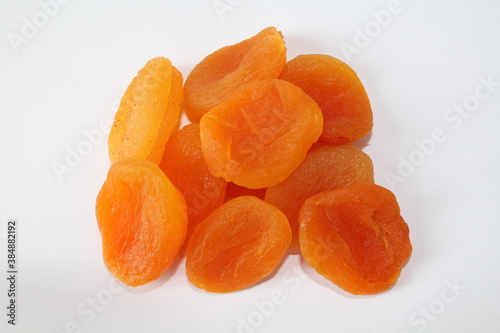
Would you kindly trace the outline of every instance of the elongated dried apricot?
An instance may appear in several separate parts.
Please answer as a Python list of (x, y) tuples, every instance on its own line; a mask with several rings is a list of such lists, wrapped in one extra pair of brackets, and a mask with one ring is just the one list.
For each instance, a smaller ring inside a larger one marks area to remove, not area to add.
[(255, 189), (274, 185), (284, 180), (305, 158), (307, 151), (318, 138), (322, 129), (322, 114), (316, 103), (300, 89), (288, 82), (276, 79), (268, 79), (244, 85), (222, 103), (203, 116), (200, 122), (201, 141), (203, 153), (209, 170), (215, 175), (238, 185)]
[(98, 223), (102, 236), (102, 241), (104, 262), (112, 274), (125, 284), (131, 286), (140, 286), (156, 279), (170, 266), (185, 238), (187, 227), (186, 205), (182, 196), (156, 164), (146, 160), (131, 158), (123, 158), (116, 162), (110, 167), (107, 178), (98, 195), (96, 203), (96, 214)]
[(109, 156), (112, 162), (124, 157), (132, 157), (146, 159), (158, 164), (162, 157), (164, 146), (172, 132), (178, 125), (180, 118), (182, 103), (182, 75), (171, 63), (167, 58), (158, 57), (149, 61), (139, 72), (127, 89), (122, 99), (109, 134), (108, 143)]
[(226, 181), (211, 174), (207, 167), (201, 150), (200, 133), (198, 124), (188, 124), (179, 131), (173, 134), (165, 146), (164, 154), (159, 166), (185, 198), (187, 206), (188, 218), (188, 238), (198, 223), (206, 217), (214, 210), (220, 206), (224, 201), (226, 190)]
[(335, 146), (327, 145), (323, 145), (311, 150), (301, 165), (286, 179), (282, 182), (274, 186), (268, 188), (266, 192), (265, 201), (279, 208), (287, 217), (291, 226), (293, 235), (291, 248), (299, 248), (298, 227), (298, 214), (302, 205), (307, 198), (320, 192), (345, 186), (357, 182), (374, 182), (373, 164), (369, 156), (359, 149), (349, 144)]
[(184, 106), (187, 115), (190, 120), (197, 123), (203, 115), (219, 104), (243, 84), (269, 78), (277, 78), (282, 70), (286, 60), (286, 49), (282, 34), (273, 27), (269, 27), (250, 38), (234, 45), (224, 47), (204, 58), (191, 72), (186, 79), (184, 90)]
[(410, 256), (412, 250), (408, 226), (400, 214), (400, 210), (394, 194), (385, 188), (374, 184), (357, 183), (343, 188), (322, 192), (306, 200), (299, 214), (300, 230), (300, 246), (301, 252), (307, 263), (319, 273), (346, 291), (353, 294), (376, 294), (388, 289), (395, 283), (403, 266)]
[(197, 287), (210, 292), (222, 293), (236, 291), (252, 286), (274, 271), (284, 255), (289, 245), (291, 237), (291, 231), (285, 216), (276, 208), (253, 196), (241, 196), (225, 203), (200, 223), (192, 235), (188, 244), (186, 266), (187, 277)]
[(373, 123), (373, 117), (369, 99), (363, 86), (355, 72), (346, 64), (332, 56), (317, 54), (301, 55), (287, 62), (280, 76), (281, 79), (291, 82), (301, 88), (317, 102), (323, 112), (324, 126), (320, 140), (333, 144), (339, 144), (351, 142), (359, 139), (371, 131)]

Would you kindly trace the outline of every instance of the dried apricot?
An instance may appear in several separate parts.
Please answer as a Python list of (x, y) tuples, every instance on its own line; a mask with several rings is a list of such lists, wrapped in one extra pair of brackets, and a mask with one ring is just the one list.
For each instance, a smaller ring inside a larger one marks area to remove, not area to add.
[(174, 259), (185, 238), (187, 227), (186, 205), (183, 197), (164, 174), (157, 165), (149, 161), (135, 158), (122, 158), (113, 164), (110, 168), (106, 179), (98, 195), (96, 203), (96, 214), (98, 223), (102, 236), (102, 241), (104, 262), (112, 274), (125, 284), (131, 286), (140, 286), (156, 279), (170, 266)]
[(163, 152), (164, 146), (172, 132), (178, 125), (180, 118), (182, 103), (182, 75), (171, 63), (168, 59), (160, 57), (149, 60), (133, 80), (127, 89), (122, 99), (109, 134), (108, 143), (109, 157), (113, 163), (123, 157), (132, 157), (149, 160), (157, 164), (160, 162)]
[(200, 133), (198, 124), (188, 124), (179, 131), (173, 134), (165, 146), (164, 154), (159, 166), (185, 198), (187, 206), (188, 218), (188, 238), (198, 223), (201, 221), (224, 202), (226, 191), (226, 181), (211, 174), (207, 167), (201, 150)]
[(299, 248), (298, 227), (298, 214), (302, 205), (307, 198), (320, 192), (345, 186), (357, 182), (374, 182), (373, 164), (369, 156), (359, 149), (349, 144), (335, 146), (327, 145), (320, 145), (309, 152), (306, 158), (298, 168), (286, 179), (282, 182), (274, 186), (268, 188), (266, 192), (265, 201), (279, 208), (287, 217), (291, 226), (293, 235), (291, 248)]
[(408, 226), (400, 214), (400, 209), (393, 192), (375, 184), (357, 183), (343, 188), (322, 192), (306, 200), (299, 214), (300, 232), (300, 250), (306, 262), (322, 275), (347, 292), (361, 295), (379, 293), (391, 287), (396, 281), (403, 266), (410, 256), (412, 251)]
[(354, 70), (340, 60), (328, 55), (311, 54), (309, 55), (301, 55), (287, 62), (280, 76), (281, 79), (291, 82), (301, 88), (317, 102), (323, 113), (324, 121), (323, 132), (319, 140), (334, 144), (339, 144), (352, 142), (361, 138), (372, 130), (373, 117), (369, 99), (362, 84)]
[(274, 271), (283, 257), (289, 245), (291, 238), (290, 227), (284, 214), (276, 208), (253, 196), (242, 196), (226, 202), (198, 225), (190, 239), (187, 250), (186, 270), (189, 280), (197, 287), (210, 292), (224, 293), (240, 290), (251, 286), (257, 283)]
[(215, 175), (238, 185), (254, 189), (272, 186), (284, 180), (304, 159), (308, 150), (321, 134), (322, 126), (322, 116), (321, 111), (315, 102), (299, 88), (288, 82), (276, 79), (270, 79), (246, 84), (220, 104), (204, 115), (200, 122), (201, 141), (203, 153), (209, 170)]
[(286, 61), (286, 48), (282, 34), (273, 27), (268, 27), (252, 37), (234, 45), (224, 47), (204, 58), (191, 72), (186, 79), (184, 90), (184, 106), (187, 115), (190, 120), (197, 123), (203, 115), (219, 104), (243, 84), (269, 78), (277, 78), (282, 70)]

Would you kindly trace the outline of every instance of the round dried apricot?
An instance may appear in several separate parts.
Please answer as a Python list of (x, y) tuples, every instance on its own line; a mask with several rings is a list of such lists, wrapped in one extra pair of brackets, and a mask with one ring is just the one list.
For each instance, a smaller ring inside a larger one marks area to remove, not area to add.
[(273, 27), (268, 27), (252, 37), (234, 45), (224, 47), (204, 58), (191, 72), (186, 79), (184, 87), (184, 106), (187, 115), (190, 120), (197, 123), (203, 115), (219, 104), (243, 84), (269, 78), (277, 78), (282, 70), (286, 61), (286, 49), (282, 34)]
[(309, 151), (306, 158), (298, 168), (286, 179), (282, 182), (274, 186), (269, 187), (266, 192), (265, 201), (279, 208), (287, 217), (291, 226), (293, 236), (291, 246), (293, 248), (299, 248), (298, 225), (298, 217), (299, 211), (304, 202), (307, 198), (320, 192), (345, 186), (357, 182), (374, 182), (374, 177), (373, 164), (369, 156), (359, 149), (352, 145), (348, 144), (334, 146), (328, 145), (319, 145)]
[(410, 256), (412, 251), (408, 226), (400, 214), (400, 209), (393, 192), (375, 184), (357, 183), (343, 188), (322, 192), (306, 200), (299, 214), (300, 232), (300, 249), (305, 261), (319, 273), (347, 292), (361, 295), (379, 293), (391, 287), (396, 281), (403, 266)]
[(201, 143), (203, 152), (208, 168), (214, 175), (241, 186), (254, 189), (272, 186), (284, 180), (304, 159), (308, 150), (321, 134), (323, 121), (321, 111), (315, 102), (299, 88), (288, 82), (276, 79), (269, 79), (246, 84), (219, 105), (203, 116), (200, 122)]
[(185, 198), (187, 206), (188, 218), (188, 238), (199, 222), (200, 222), (224, 202), (226, 191), (226, 181), (211, 174), (207, 167), (201, 150), (200, 133), (198, 124), (188, 124), (171, 136), (165, 147), (164, 154), (159, 166)]
[(324, 122), (323, 132), (319, 140), (332, 144), (339, 144), (352, 142), (361, 138), (372, 130), (373, 117), (369, 99), (362, 84), (354, 70), (340, 60), (328, 55), (312, 54), (308, 55), (301, 55), (287, 62), (279, 78), (299, 86), (316, 101), (323, 112)]
[(96, 203), (96, 216), (102, 236), (102, 241), (104, 262), (112, 274), (125, 284), (131, 286), (140, 286), (152, 281), (159, 277), (171, 264), (185, 239), (187, 227), (186, 204), (182, 196), (156, 164), (146, 160), (131, 158), (122, 158), (113, 164), (110, 168), (106, 179), (98, 195)]
[(210, 292), (224, 293), (240, 290), (251, 286), (257, 283), (274, 271), (283, 257), (289, 245), (291, 238), (291, 233), (289, 225), (283, 213), (276, 208), (253, 196), (241, 196), (225, 203), (199, 224), (190, 238), (187, 249), (186, 271), (189, 279), (195, 286)]
[(160, 162), (163, 152), (164, 146), (172, 132), (177, 128), (180, 118), (182, 103), (182, 75), (171, 63), (168, 59), (160, 57), (149, 60), (132, 81), (122, 98), (119, 108), (116, 112), (114, 122), (111, 128), (108, 140), (108, 148), (110, 160), (114, 162), (123, 157), (131, 157), (149, 160), (157, 164)]

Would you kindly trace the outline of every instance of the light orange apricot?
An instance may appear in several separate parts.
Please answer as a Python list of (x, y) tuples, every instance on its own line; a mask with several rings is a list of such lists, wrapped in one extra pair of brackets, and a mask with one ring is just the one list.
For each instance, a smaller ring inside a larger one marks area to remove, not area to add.
[(182, 75), (171, 63), (167, 58), (157, 57), (147, 62), (130, 84), (121, 100), (120, 105), (111, 128), (108, 140), (108, 148), (110, 160), (114, 162), (124, 157), (131, 157), (150, 160), (158, 165), (163, 154), (164, 146), (172, 132), (177, 128), (180, 118), (182, 103)]

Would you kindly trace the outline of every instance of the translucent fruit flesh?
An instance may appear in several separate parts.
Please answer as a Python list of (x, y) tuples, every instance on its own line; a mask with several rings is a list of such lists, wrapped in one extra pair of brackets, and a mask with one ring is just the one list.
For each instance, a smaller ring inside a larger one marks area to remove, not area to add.
[(203, 153), (209, 170), (215, 175), (235, 184), (253, 189), (263, 188), (274, 185), (284, 180), (305, 158), (307, 151), (318, 138), (322, 129), (322, 114), (316, 103), (300, 89), (289, 83), (275, 78), (246, 84), (222, 103), (203, 116), (200, 122), (201, 141)]
[(362, 295), (379, 293), (388, 289), (395, 283), (403, 266), (412, 252), (408, 226), (401, 216), (399, 206), (393, 193), (377, 184), (357, 183), (343, 188), (322, 192), (306, 200), (299, 214), (299, 233), (301, 253), (308, 264), (319, 273), (349, 293)]
[(285, 216), (276, 208), (253, 196), (241, 196), (225, 203), (200, 223), (192, 235), (188, 244), (186, 266), (187, 277), (197, 287), (210, 292), (224, 293), (240, 290), (256, 284), (275, 270), (288, 248), (291, 238), (291, 231)]
[(374, 182), (374, 174), (372, 161), (369, 156), (359, 149), (349, 144), (335, 146), (327, 145), (319, 145), (309, 151), (306, 158), (298, 168), (286, 179), (282, 182), (274, 186), (269, 187), (266, 192), (265, 201), (278, 207), (287, 217), (291, 226), (293, 235), (291, 248), (299, 248), (298, 225), (298, 217), (299, 211), (304, 202), (307, 198), (320, 192), (345, 186), (357, 182)]
[(159, 166), (185, 198), (187, 206), (188, 218), (188, 239), (198, 223), (200, 222), (224, 202), (226, 191), (226, 181), (220, 178), (214, 176), (209, 172), (202, 154), (199, 128), (199, 124), (188, 124), (180, 130), (172, 135), (165, 147), (164, 154)]
[(273, 27), (269, 27), (250, 38), (234, 45), (224, 47), (204, 58), (191, 72), (186, 79), (184, 90), (185, 99), (184, 104), (188, 118), (193, 122), (197, 123), (203, 115), (219, 104), (239, 88), (242, 84), (270, 78), (277, 78), (281, 72), (286, 61), (286, 48), (282, 34)]
[(182, 84), (183, 80), (182, 75), (171, 63), (167, 58), (157, 57), (147, 62), (130, 84), (123, 97), (111, 128), (108, 140), (108, 154), (112, 163), (124, 157), (131, 157), (150, 160), (157, 165), (162, 157), (164, 146), (172, 132), (177, 128), (180, 118), (182, 103)]
[(101, 232), (104, 262), (112, 274), (125, 284), (131, 286), (140, 286), (152, 281), (159, 277), (172, 263), (185, 238), (187, 229), (187, 218), (185, 201), (182, 196), (163, 173), (156, 164), (146, 160), (131, 158), (123, 158), (116, 162), (110, 167), (107, 178), (98, 195), (96, 203), (96, 215), (99, 228)]
[(319, 54), (312, 54), (308, 55), (301, 55), (287, 62), (279, 78), (288, 81), (301, 88), (317, 102), (323, 113), (324, 123), (323, 131), (320, 140), (333, 144), (341, 144), (355, 141), (361, 138), (371, 131), (373, 124), (373, 117), (370, 102), (365, 90), (356, 73), (346, 64), (332, 56)]

